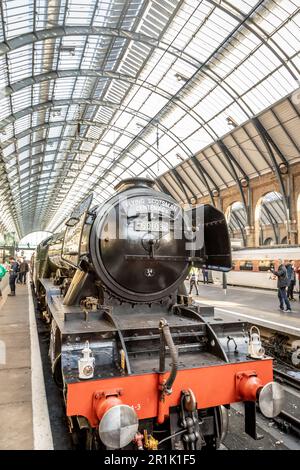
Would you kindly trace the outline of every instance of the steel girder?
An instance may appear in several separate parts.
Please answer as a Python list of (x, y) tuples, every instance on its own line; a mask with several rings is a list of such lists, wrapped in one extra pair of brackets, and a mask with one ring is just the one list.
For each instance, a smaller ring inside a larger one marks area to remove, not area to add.
[[(262, 209), (264, 209), (266, 213), (268, 219), (270, 223), (271, 224), (275, 239), (276, 244), (278, 244), (280, 243), (279, 236), (279, 232), (277, 222), (274, 218), (272, 214), (268, 208), (265, 204), (262, 204)], [(261, 225), (260, 223), (261, 231), (262, 229)]]
[[(27, 35), (22, 37), (22, 41), (20, 37), (14, 39), (16, 40), (8, 45), (7, 44), (4, 53), (8, 51), (7, 46), (9, 50), (9, 48), (20, 47), (20, 45), (24, 45), (24, 41), (33, 42), (35, 42), (35, 40), (39, 40), (36, 35)], [(251, 11), (249, 15), (239, 23), (232, 33), (230, 33), (226, 39), (219, 45), (218, 49), (221, 49), (223, 46), (241, 26), (255, 10), (258, 5), (256, 5)], [(188, 80), (189, 84), (195, 76), (199, 70), (197, 70), (193, 76)], [(216, 51), (206, 60), (205, 64), (215, 55)], [(161, 111), (155, 116), (156, 120), (161, 114)], [(58, 31), (54, 31), (54, 37), (57, 37)], [(109, 168), (102, 177), (105, 177), (108, 172), (111, 168)], [(163, 111), (167, 109), (167, 105), (163, 107)], [(130, 145), (131, 145), (135, 142), (134, 138)], [(128, 150), (129, 146), (128, 145), (124, 151)], [(39, 36), (41, 41), (43, 39), (42, 36)], [(147, 126), (146, 124), (144, 131), (146, 130)], [(200, 67), (202, 70), (203, 63)], [(63, 30), (61, 34), (65, 34)], [(80, 33), (82, 36), (82, 29)], [(122, 158), (122, 153), (121, 155), (119, 158)], [(73, 35), (75, 32), (73, 29)], [(178, 96), (178, 92), (175, 96)], [(155, 120), (153, 118), (151, 121)], [(43, 35), (40, 31), (41, 35)]]
[(289, 221), (290, 215), (290, 196), (287, 192), (285, 186), (282, 174), (274, 152), (274, 149), (281, 160), (281, 161), (286, 167), (289, 172), (289, 165), (287, 160), (282, 153), (271, 137), (258, 118), (253, 118), (253, 122), (262, 140), (270, 158), (274, 166), (275, 173), (276, 175), (283, 198), (287, 221)]
[(239, 217), (237, 213), (237, 211), (231, 211), (231, 215), (235, 220), (240, 231), (243, 239), (243, 243), (246, 248), (247, 245), (247, 240), (245, 231), (245, 227)]
[[(147, 116), (141, 113), (136, 113), (136, 111), (127, 107), (104, 101), (92, 99), (74, 99), (70, 100), (55, 100), (51, 102), (48, 102), (33, 106), (20, 111), (20, 115), (14, 114), (14, 118), (17, 119), (22, 115), (23, 116), (27, 113), (35, 112), (41, 109), (46, 109), (53, 106), (64, 106), (68, 104), (88, 104), (93, 105), (95, 104), (121, 110), (130, 114), (135, 115), (142, 119), (146, 120)], [(193, 157), (193, 155), (188, 148), (171, 130), (159, 123), (154, 125), (158, 125), (165, 133), (169, 135), (174, 142), (180, 147), (191, 157)], [(212, 193), (206, 179), (204, 175), (201, 179), (203, 179), (209, 193)], [(202, 175), (205, 171), (198, 160), (197, 166), (198, 170), (201, 166)], [(61, 123), (59, 122), (54, 122), (52, 123), (55, 127)], [(79, 149), (78, 151), (68, 150), (77, 153), (83, 153)], [(9, 143), (6, 143), (2, 146), (4, 147), (10, 144), (11, 140), (9, 140)], [(214, 187), (217, 188), (216, 184), (212, 181)], [(68, 153), (67, 149), (62, 151)], [(209, 179), (212, 180), (210, 176), (208, 175)], [(151, 146), (152, 152), (154, 148)], [(19, 154), (22, 149), (19, 149)], [(83, 142), (86, 139), (82, 139)], [(90, 141), (89, 139), (86, 140)]]
[[(150, 118), (144, 114), (126, 106), (110, 102), (104, 100), (88, 99), (80, 98), (76, 99), (54, 100), (36, 105), (33, 107), (29, 107), (19, 111), (22, 115), (14, 114), (13, 118), (17, 119), (22, 116), (36, 112), (40, 111), (40, 106), (42, 110), (47, 109), (58, 106), (64, 106), (76, 104), (81, 105), (96, 105), (110, 108), (124, 112), (137, 117), (146, 121)], [(169, 129), (161, 123), (157, 123), (155, 126), (164, 131), (164, 133), (169, 135), (170, 137), (187, 155), (192, 156), (192, 154), (186, 145)], [(9, 139), (9, 143), (5, 142), (1, 145), (3, 149), (10, 144), (11, 140)], [(94, 138), (93, 142), (95, 143), (98, 141)], [(91, 142), (91, 139), (87, 138), (86, 140)], [(84, 137), (81, 141), (85, 141)], [(0, 129), (1, 127), (1, 120), (0, 122)], [(71, 136), (69, 140), (72, 140)], [(79, 138), (75, 140), (81, 140)], [(19, 151), (20, 154), (20, 148)]]
[(234, 177), (233, 179), (237, 182), (239, 189), (240, 194), (245, 208), (247, 219), (247, 225), (250, 226), (250, 220), (249, 205), (247, 202), (243, 189), (240, 178), (238, 176), (237, 171), (235, 167), (236, 166), (243, 175), (243, 177), (247, 183), (248, 186), (249, 184), (249, 178), (248, 176), (227, 147), (222, 140), (221, 140), (217, 142), (217, 143), (222, 152), (226, 159), (233, 173)]
[(26, 33), (0, 43), (0, 56), (24, 46), (34, 44), (35, 42), (61, 38), (71, 36), (105, 36), (113, 38), (121, 38), (142, 43), (151, 48), (157, 48), (169, 53), (189, 64), (197, 67), (201, 64), (191, 55), (186, 53), (175, 47), (156, 38), (137, 32), (105, 26), (57, 26), (55, 27), (37, 31), (30, 33)]

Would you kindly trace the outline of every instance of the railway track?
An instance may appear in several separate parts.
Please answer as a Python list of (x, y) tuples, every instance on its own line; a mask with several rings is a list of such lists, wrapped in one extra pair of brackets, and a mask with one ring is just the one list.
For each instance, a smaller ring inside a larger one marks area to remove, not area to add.
[(278, 417), (274, 418), (273, 419), (280, 429), (286, 433), (292, 433), (298, 436), (299, 438), (300, 434), (300, 419), (285, 411), (282, 411)]
[(280, 383), (283, 384), (289, 385), (290, 386), (294, 389), (300, 391), (300, 381), (296, 378), (290, 375), (279, 369), (274, 368), (273, 371), (275, 380)]
[[(292, 433), (300, 437), (300, 409), (298, 413), (292, 414), (285, 409), (281, 412), (279, 416), (273, 419), (276, 424), (286, 433)], [(296, 393), (300, 391), (300, 382), (298, 379), (288, 374), (282, 370), (277, 368), (273, 368), (274, 376), (275, 380), (283, 385), (289, 387), (296, 392), (295, 400), (296, 400), (296, 396), (300, 401), (300, 394)]]

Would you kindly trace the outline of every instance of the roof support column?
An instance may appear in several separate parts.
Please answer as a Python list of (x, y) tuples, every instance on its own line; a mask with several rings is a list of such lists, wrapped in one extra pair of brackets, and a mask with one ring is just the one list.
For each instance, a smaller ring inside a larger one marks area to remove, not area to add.
[(249, 185), (249, 180), (248, 176), (240, 166), (231, 152), (224, 143), (223, 141), (217, 141), (219, 146), (234, 175), (236, 182), (238, 186), (241, 198), (245, 208), (246, 213), (247, 227), (251, 226), (250, 219), (251, 221), (250, 214), (250, 208), (249, 201), (247, 201), (242, 184), (241, 180), (238, 176), (235, 165), (238, 167), (239, 171), (241, 171), (243, 175), (243, 179), (245, 182), (247, 188)]
[[(199, 174), (200, 178), (204, 183), (208, 191), (211, 202), (213, 206), (216, 206), (212, 191), (209, 185), (203, 168), (198, 159), (194, 156), (191, 159), (195, 166)], [(219, 191), (216, 187), (215, 190), (216, 191), (218, 192), (219, 195)]]
[[(278, 181), (281, 193), (282, 194), (286, 217), (287, 231), (287, 235), (288, 243), (291, 244), (290, 209), (290, 196), (289, 187), (286, 189), (282, 172), (283, 169), (286, 174), (290, 173), (289, 172), (289, 163), (273, 140), (268, 132), (264, 127), (258, 118), (253, 118), (253, 122), (262, 140), (272, 162), (274, 166), (274, 170)], [(281, 160), (281, 164), (278, 164), (274, 151), (274, 149)]]
[(178, 184), (180, 188), (183, 192), (184, 193), (188, 204), (190, 203), (190, 199), (188, 194), (187, 191), (186, 185), (184, 181), (183, 181), (181, 177), (175, 168), (171, 169), (170, 170), (170, 171), (174, 178)]

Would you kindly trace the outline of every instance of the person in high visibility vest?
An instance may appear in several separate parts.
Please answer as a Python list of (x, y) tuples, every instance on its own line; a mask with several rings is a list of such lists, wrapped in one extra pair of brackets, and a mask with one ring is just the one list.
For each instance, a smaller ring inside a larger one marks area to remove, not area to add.
[(0, 280), (4, 277), (7, 271), (7, 270), (4, 265), (0, 264)]
[(198, 279), (198, 272), (194, 271), (192, 271), (190, 275), (190, 288), (189, 295), (191, 295), (193, 288), (194, 287), (195, 287), (197, 296), (199, 295), (197, 283)]
[[(2, 279), (5, 275), (7, 271), (7, 270), (4, 265), (0, 264), (0, 283)], [(0, 297), (2, 297), (2, 292), (0, 288)]]

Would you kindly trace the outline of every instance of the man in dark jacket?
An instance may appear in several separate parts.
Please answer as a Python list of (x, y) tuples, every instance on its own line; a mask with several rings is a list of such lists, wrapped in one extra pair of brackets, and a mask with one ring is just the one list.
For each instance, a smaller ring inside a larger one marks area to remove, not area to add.
[(15, 296), (16, 281), (19, 270), (19, 265), (14, 258), (15, 257), (10, 257), (9, 262), (10, 262), (9, 275), (9, 283), (11, 291), (12, 292), (7, 295), (11, 296)]
[(21, 284), (26, 284), (26, 277), (28, 270), (29, 272), (29, 267), (27, 262), (25, 258), (24, 258), (22, 262), (20, 264), (20, 268), (19, 279)]
[(280, 310), (284, 311), (284, 303), (286, 306), (286, 312), (291, 312), (291, 308), (290, 303), (287, 297), (287, 293), (286, 290), (288, 286), (288, 281), (287, 270), (286, 268), (283, 260), (279, 260), (279, 266), (278, 271), (272, 270), (273, 274), (277, 276), (278, 280), (277, 279), (278, 296), (280, 304)]
[(295, 268), (294, 264), (292, 260), (291, 259), (287, 265), (286, 265), (288, 281), (288, 288), (287, 293), (289, 300), (295, 301), (297, 299), (294, 299), (294, 288), (296, 283), (296, 279)]

